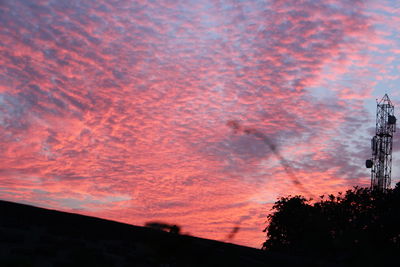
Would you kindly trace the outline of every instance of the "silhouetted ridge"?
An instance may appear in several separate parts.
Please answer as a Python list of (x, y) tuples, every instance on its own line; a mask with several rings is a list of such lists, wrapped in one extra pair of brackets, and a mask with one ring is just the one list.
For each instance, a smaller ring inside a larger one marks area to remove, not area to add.
[(294, 264), (308, 266), (310, 261), (276, 253), (267, 253), (256, 249), (205, 239), (169, 233), (153, 229), (135, 226), (92, 217), (46, 209), (4, 201), (0, 201), (0, 266), (164, 266), (267, 266), (290, 266)]

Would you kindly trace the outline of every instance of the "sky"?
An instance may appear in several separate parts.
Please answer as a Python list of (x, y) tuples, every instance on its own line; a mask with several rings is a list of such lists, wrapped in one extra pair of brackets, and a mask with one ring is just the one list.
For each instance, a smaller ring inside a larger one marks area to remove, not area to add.
[[(0, 199), (99, 217), (137, 225), (157, 221), (180, 225), (186, 234), (260, 248), (265, 238), (264, 227), (273, 203), (281, 196), (300, 194), (309, 197), (346, 190), (354, 186), (369, 186), (371, 173), (365, 167), (365, 160), (371, 157), (370, 140), (375, 130), (376, 99), (381, 99), (386, 92), (395, 106), (396, 116), (400, 105), (400, 1), (327, 0), (323, 1), (299, 0), (136, 0), (0, 0)], [(400, 180), (400, 135), (396, 133), (394, 143), (392, 185)]]

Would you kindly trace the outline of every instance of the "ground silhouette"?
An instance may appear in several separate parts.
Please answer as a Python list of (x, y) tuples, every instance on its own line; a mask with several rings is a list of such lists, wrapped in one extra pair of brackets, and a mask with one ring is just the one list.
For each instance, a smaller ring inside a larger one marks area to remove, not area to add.
[[(269, 224), (266, 228), (267, 238), (262, 250), (179, 234), (179, 228), (159, 222), (148, 223), (152, 228), (135, 226), (97, 218), (45, 209), (0, 200), (0, 266), (389, 266), (395, 266), (400, 245), (400, 184), (394, 188), (383, 192), (357, 187), (342, 194), (321, 197), (318, 201), (308, 200), (301, 196), (282, 197), (275, 204), (272, 213), (268, 216)], [(239, 230), (235, 228), (232, 234)]]
[(149, 223), (152, 228), (135, 226), (97, 218), (45, 209), (0, 200), (0, 266), (108, 266), (221, 266), (312, 266), (314, 261), (308, 258), (299, 257), (272, 252), (266, 252), (258, 249), (179, 234), (173, 226), (166, 230), (164, 223)]

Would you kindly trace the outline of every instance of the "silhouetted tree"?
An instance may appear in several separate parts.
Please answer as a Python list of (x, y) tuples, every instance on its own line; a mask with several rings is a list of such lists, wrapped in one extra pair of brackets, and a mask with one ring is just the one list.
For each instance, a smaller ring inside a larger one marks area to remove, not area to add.
[(326, 255), (374, 253), (396, 253), (400, 248), (400, 182), (395, 188), (384, 191), (355, 187), (344, 194), (340, 193), (336, 195), (321, 196), (318, 202), (298, 196), (281, 197), (274, 205), (271, 213), (268, 217), (268, 225), (264, 230), (267, 234), (267, 239), (263, 245), (263, 250)]

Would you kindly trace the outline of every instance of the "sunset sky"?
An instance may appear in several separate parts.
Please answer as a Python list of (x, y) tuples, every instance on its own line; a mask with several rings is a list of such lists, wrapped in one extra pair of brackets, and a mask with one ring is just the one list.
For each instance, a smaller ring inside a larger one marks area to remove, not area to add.
[[(356, 185), (369, 186), (370, 174), (364, 163), (370, 156), (370, 140), (375, 130), (376, 99), (388, 93), (395, 106), (396, 116), (400, 107), (400, 1), (325, 0), (218, 0), (0, 0), (0, 199), (100, 217), (138, 225), (152, 220), (181, 225), (183, 233), (260, 248), (264, 238), (266, 216), (277, 197), (291, 194), (318, 195), (346, 190)], [(394, 138), (392, 185), (400, 180), (400, 130)], [(253, 134), (236, 131), (226, 124), (235, 120), (242, 126), (263, 134), (269, 143)], [(290, 165), (300, 183), (295, 183), (285, 170), (279, 155)], [(233, 227), (241, 227), (234, 239), (227, 239)]]

